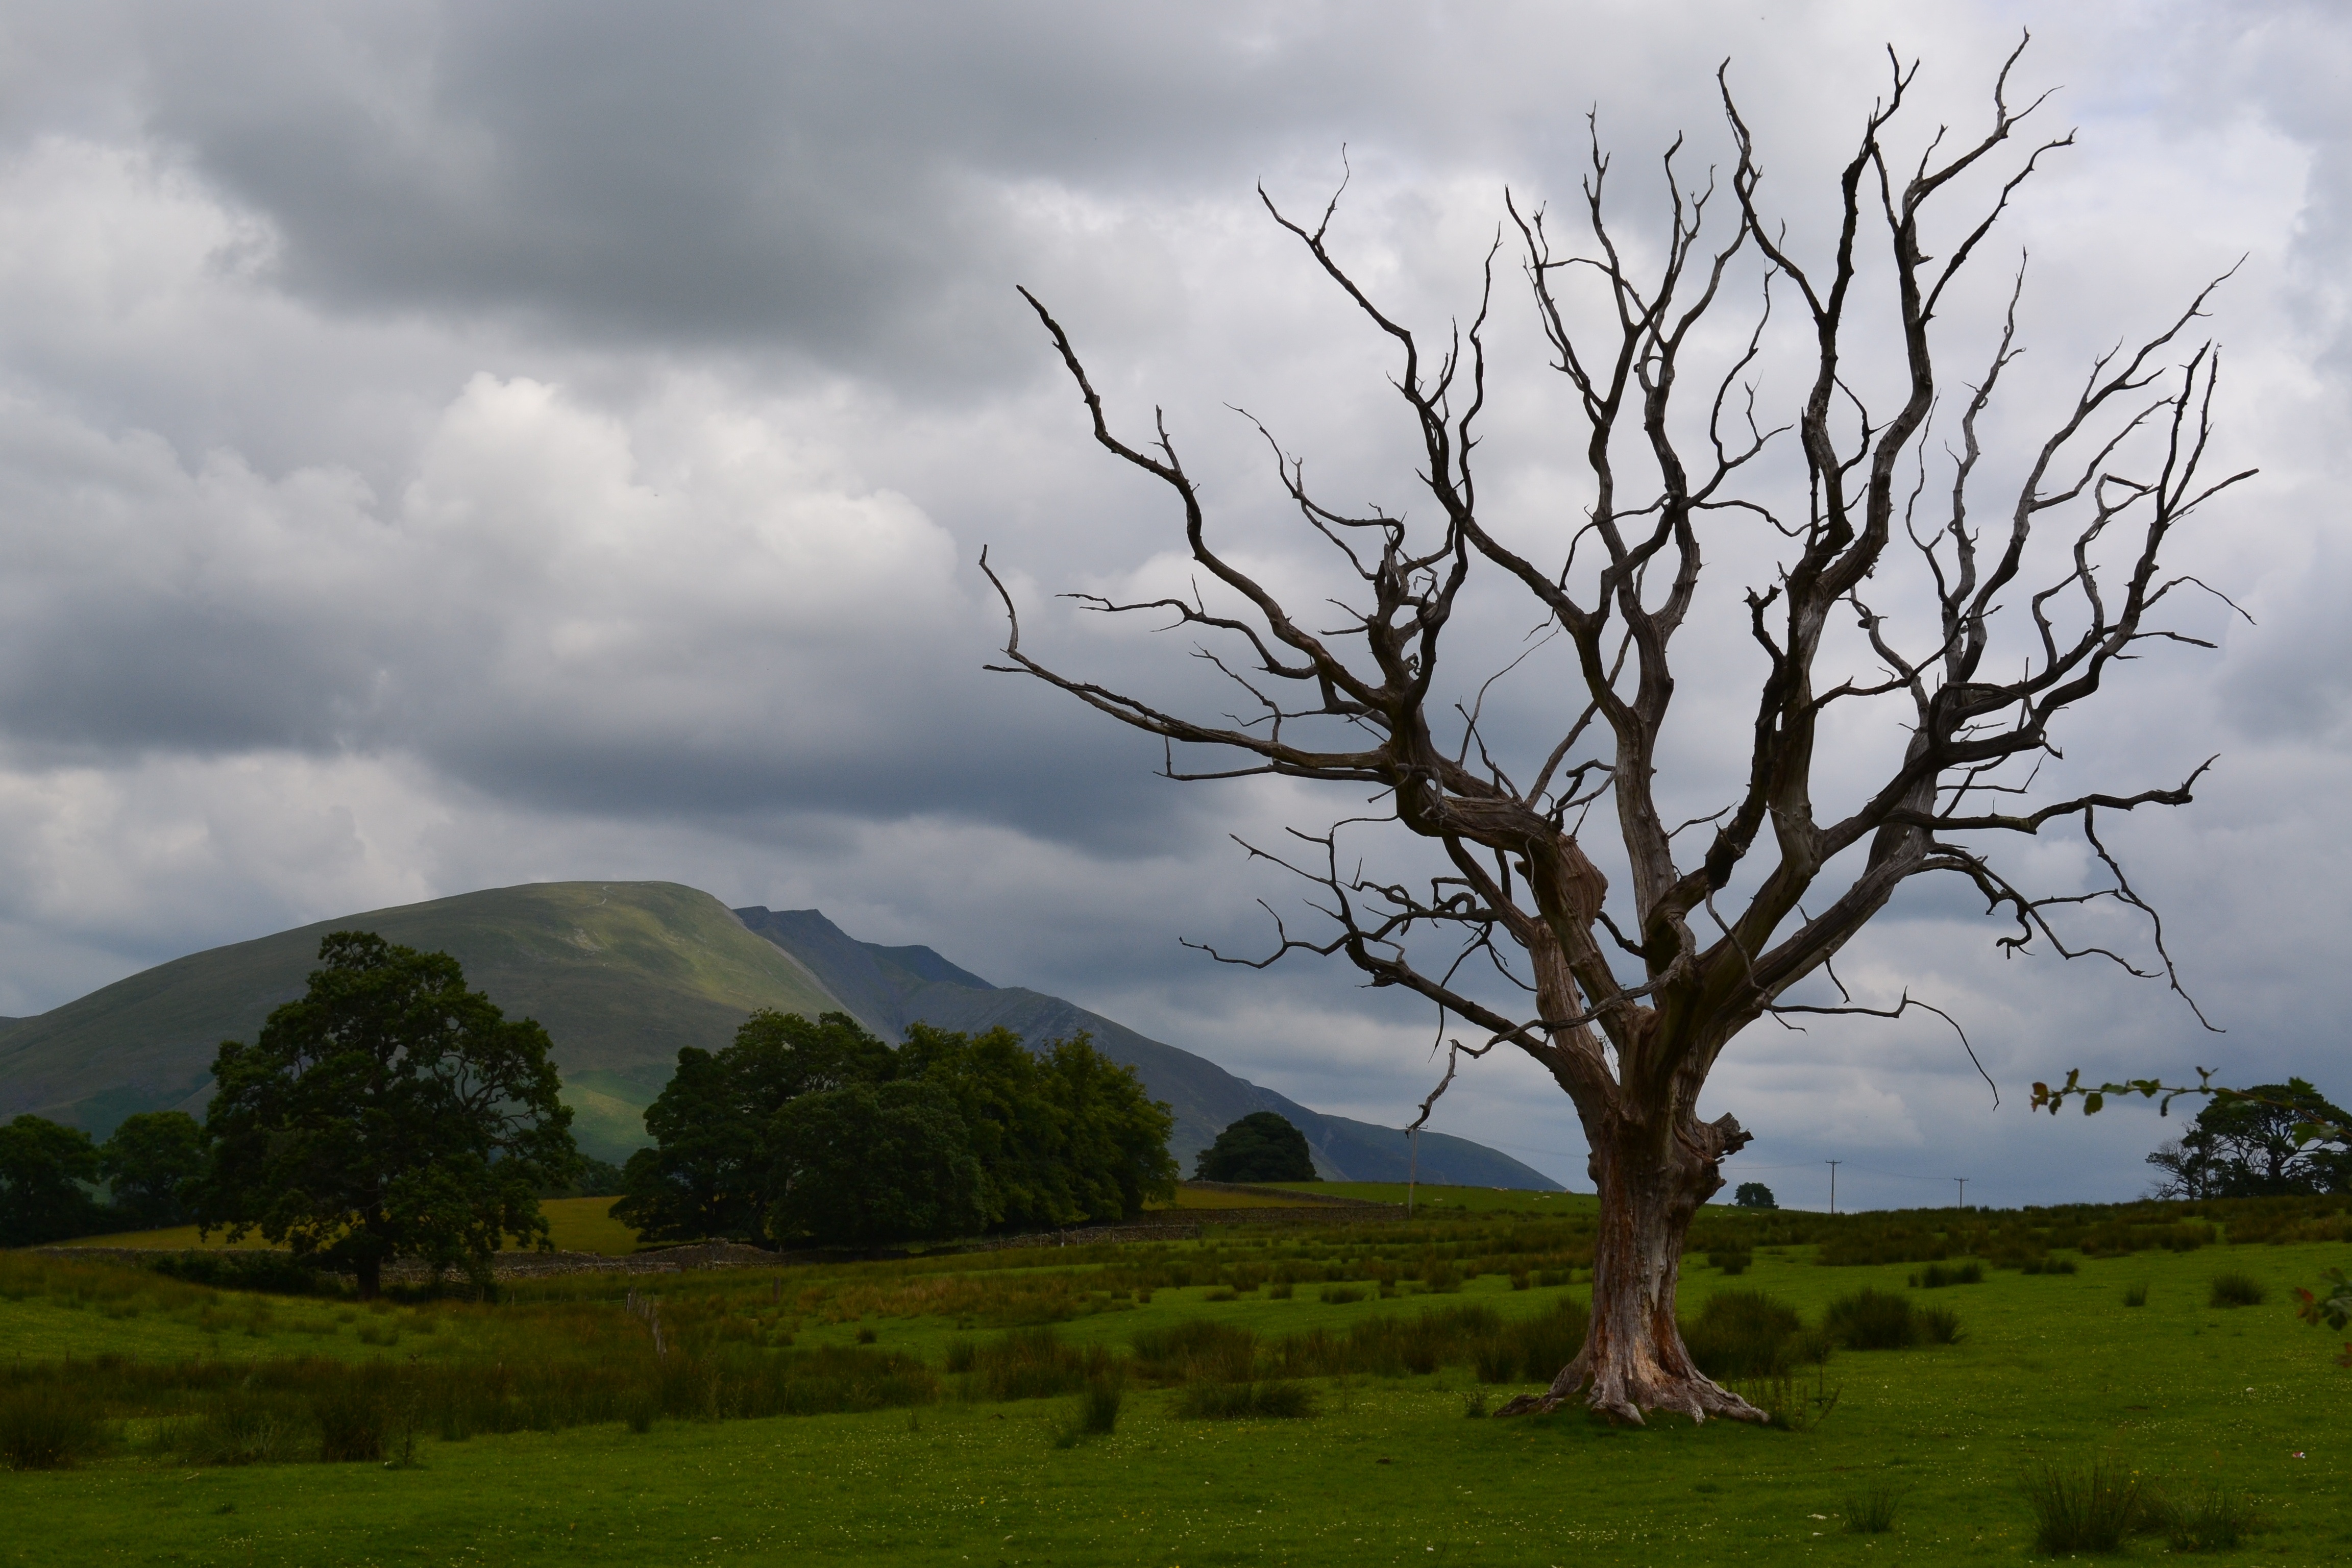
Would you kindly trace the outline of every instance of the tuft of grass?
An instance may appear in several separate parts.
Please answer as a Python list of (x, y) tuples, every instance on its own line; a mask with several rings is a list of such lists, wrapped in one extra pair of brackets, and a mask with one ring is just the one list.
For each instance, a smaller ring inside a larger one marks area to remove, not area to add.
[(2110, 1553), (2121, 1551), (2126, 1538), (2143, 1516), (2143, 1500), (2137, 1478), (2095, 1461), (2082, 1470), (2045, 1464), (2027, 1473), (2021, 1483), (2036, 1524), (2035, 1545), (2050, 1555), (2075, 1552)]
[(2172, 1551), (2184, 1553), (2231, 1550), (2243, 1546), (2246, 1537), (2263, 1529), (2263, 1523), (2246, 1495), (2216, 1486), (2202, 1490), (2186, 1505), (2168, 1503), (2152, 1511), (2148, 1521), (2150, 1532), (2164, 1534)]
[(1940, 1264), (1931, 1264), (1925, 1269), (1909, 1277), (1909, 1283), (1913, 1288), (1934, 1289), (1958, 1285), (1981, 1283), (1985, 1278), (1981, 1262), (1972, 1261), (1948, 1268)]
[(1464, 1415), (1466, 1418), (1483, 1418), (1488, 1415), (1487, 1397), (1483, 1390), (1472, 1390), (1463, 1394)]
[(1096, 1380), (1112, 1375), (1113, 1361), (1108, 1349), (1098, 1344), (1081, 1348), (1063, 1343), (1054, 1329), (1045, 1327), (1010, 1331), (995, 1342), (973, 1346), (968, 1363), (974, 1392), (991, 1400), (1003, 1401), (1052, 1396), (1077, 1391)]
[(1858, 1493), (1847, 1494), (1841, 1506), (1844, 1531), (1854, 1534), (1883, 1534), (1892, 1531), (1901, 1494), (1894, 1486), (1881, 1483)]
[(53, 1469), (68, 1468), (98, 1446), (99, 1431), (96, 1422), (80, 1406), (28, 1391), (0, 1397), (0, 1463), (13, 1469)]
[(2242, 1272), (2230, 1271), (2215, 1275), (2210, 1284), (2209, 1305), (2214, 1308), (2238, 1308), (2262, 1305), (2267, 1299), (2267, 1290), (2261, 1282)]
[(1091, 1382), (1080, 1395), (1067, 1418), (1054, 1428), (1051, 1446), (1059, 1450), (1076, 1447), (1087, 1436), (1110, 1436), (1115, 1430), (1124, 1399), (1123, 1383), (1117, 1375), (1108, 1375)]
[(1801, 1379), (1785, 1371), (1769, 1377), (1734, 1381), (1726, 1386), (1766, 1415), (1769, 1426), (1799, 1434), (1815, 1429), (1835, 1409), (1843, 1390), (1827, 1386), (1825, 1368), (1816, 1373), (1814, 1388), (1807, 1389)]
[(1914, 1319), (1919, 1342), (1928, 1345), (1948, 1345), (1958, 1343), (1965, 1337), (1957, 1313), (1943, 1308), (1923, 1307), (1915, 1310)]
[(1136, 1373), (1148, 1379), (1162, 1382), (1245, 1382), (1254, 1375), (1257, 1358), (1256, 1336), (1248, 1330), (1207, 1319), (1192, 1319), (1164, 1328), (1139, 1331), (1131, 1340)]
[(2145, 1281), (2126, 1289), (2122, 1303), (2128, 1308), (2145, 1307), (2148, 1300), (2149, 1287)]
[(1349, 1305), (1362, 1301), (1368, 1293), (1364, 1287), (1325, 1284), (1318, 1289), (1318, 1300), (1326, 1305)]
[(376, 1389), (367, 1384), (347, 1381), (329, 1385), (313, 1397), (312, 1405), (320, 1433), (320, 1456), (321, 1462), (373, 1462), (383, 1459), (387, 1422), (383, 1402)]
[(1696, 1320), (1682, 1327), (1685, 1343), (1698, 1369), (1714, 1378), (1766, 1378), (1785, 1371), (1795, 1360), (1793, 1342), (1802, 1328), (1798, 1312), (1763, 1291), (1754, 1289), (1720, 1290), (1708, 1299)]
[(1285, 1379), (1254, 1383), (1204, 1383), (1187, 1385), (1177, 1403), (1177, 1415), (1185, 1418), (1220, 1420), (1309, 1417), (1318, 1413), (1313, 1391), (1304, 1384)]
[(1824, 1315), (1824, 1326), (1835, 1340), (1854, 1350), (1901, 1349), (1917, 1342), (1921, 1331), (1911, 1302), (1901, 1295), (1871, 1288), (1832, 1300)]

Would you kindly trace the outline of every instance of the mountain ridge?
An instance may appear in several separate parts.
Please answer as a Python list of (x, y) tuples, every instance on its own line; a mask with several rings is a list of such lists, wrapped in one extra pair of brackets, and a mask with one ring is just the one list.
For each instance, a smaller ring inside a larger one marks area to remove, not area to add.
[[(210, 1095), (210, 1064), (222, 1039), (252, 1039), (272, 1007), (302, 994), (321, 937), (335, 930), (369, 929), (396, 943), (452, 952), (473, 984), (512, 1016), (536, 1017), (549, 1031), (583, 1149), (609, 1160), (646, 1142), (641, 1113), (669, 1079), (679, 1047), (723, 1047), (747, 1014), (761, 1006), (810, 1015), (841, 1009), (895, 1043), (916, 1020), (959, 1031), (1009, 1026), (1034, 1046), (1086, 1031), (1111, 1058), (1136, 1067), (1153, 1097), (1169, 1101), (1178, 1119), (1171, 1147), (1185, 1168), (1223, 1126), (1254, 1110), (1274, 1110), (1299, 1124), (1327, 1174), (1358, 1180), (1402, 1180), (1409, 1152), (1402, 1132), (1318, 1112), (1057, 996), (990, 983), (927, 947), (860, 943), (817, 911), (730, 910), (709, 894), (672, 882), (529, 883), (344, 916), (173, 959), (31, 1018), (0, 1020), (0, 1121), (29, 1110), (103, 1136), (132, 1112), (179, 1108), (200, 1115)], [(1423, 1179), (1479, 1185), (1557, 1186), (1529, 1167), (1467, 1140), (1424, 1132), (1419, 1160)]]

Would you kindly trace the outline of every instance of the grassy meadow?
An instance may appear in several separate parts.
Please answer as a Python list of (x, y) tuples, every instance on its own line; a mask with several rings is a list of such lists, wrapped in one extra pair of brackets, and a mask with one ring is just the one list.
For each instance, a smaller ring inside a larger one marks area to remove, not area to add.
[[(0, 1471), (0, 1563), (1434, 1563), (2039, 1561), (2024, 1482), (2052, 1468), (2075, 1478), (2095, 1463), (2184, 1509), (2222, 1492), (2255, 1527), (2210, 1561), (2308, 1562), (2352, 1556), (2352, 1381), (2334, 1337), (2295, 1322), (2290, 1291), (2347, 1258), (2342, 1200), (1846, 1216), (1707, 1215), (1685, 1262), (1685, 1318), (1701, 1329), (1758, 1293), (1794, 1310), (1802, 1329), (1741, 1384), (1790, 1418), (1770, 1430), (1661, 1417), (1636, 1430), (1570, 1415), (1499, 1419), (1483, 1414), (1546, 1376), (1588, 1293), (1591, 1199), (1423, 1189), (1438, 1201), (1410, 1224), (1335, 1208), (1330, 1222), (1205, 1226), (1198, 1238), (667, 1275), (566, 1275), (511, 1281), (496, 1304), (423, 1298), (378, 1303), (221, 1289), (109, 1262), (0, 1253), (0, 1456), (51, 1445), (60, 1466)], [(1822, 1332), (1863, 1292), (1957, 1328), (1957, 1342), (1862, 1350)], [(2126, 1540), (2126, 1556), (2173, 1554), (2156, 1527)]]

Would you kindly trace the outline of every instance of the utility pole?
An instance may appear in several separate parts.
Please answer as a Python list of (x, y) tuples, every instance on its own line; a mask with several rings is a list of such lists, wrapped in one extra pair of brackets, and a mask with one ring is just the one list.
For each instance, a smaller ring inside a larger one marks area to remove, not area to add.
[(1837, 1212), (1835, 1202), (1835, 1171), (1837, 1166), (1844, 1162), (1837, 1160), (1828, 1160), (1824, 1162), (1830, 1168), (1830, 1212), (1833, 1215)]
[(1415, 1126), (1408, 1133), (1410, 1149), (1408, 1187), (1408, 1221), (1412, 1218), (1417, 1178), (1417, 1157), (1419, 1127)]
[(1953, 1178), (1958, 1184), (1958, 1207), (1964, 1211), (1966, 1207), (1965, 1201), (1965, 1187), (1969, 1178), (1963, 1177)]

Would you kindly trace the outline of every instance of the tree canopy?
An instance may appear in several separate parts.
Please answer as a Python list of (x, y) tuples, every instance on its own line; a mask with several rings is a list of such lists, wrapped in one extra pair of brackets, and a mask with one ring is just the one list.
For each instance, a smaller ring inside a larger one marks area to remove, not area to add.
[(136, 1112), (122, 1121), (99, 1151), (99, 1172), (110, 1185), (112, 1200), (125, 1228), (162, 1228), (184, 1224), (189, 1217), (186, 1196), (205, 1170), (206, 1155), (204, 1130), (193, 1117), (183, 1111)]
[(271, 1012), (255, 1043), (224, 1042), (214, 1064), (218, 1088), (205, 1121), (213, 1154), (194, 1197), (199, 1222), (235, 1239), (253, 1230), (304, 1258), (354, 1273), (362, 1297), (376, 1295), (384, 1263), (415, 1258), (437, 1271), (462, 1266), (480, 1276), (508, 1238), (550, 1245), (536, 1192), (569, 1177), (577, 1158), (546, 1032), (533, 1020), (509, 1020), (486, 994), (467, 989), (459, 963), (449, 955), (392, 945), (372, 932), (339, 931), (325, 937), (305, 995)]
[(851, 1245), (1131, 1216), (1171, 1187), (1176, 1171), (1164, 1145), (1172, 1121), (1165, 1107), (1150, 1100), (1131, 1070), (1105, 1059), (1085, 1037), (1052, 1044), (1042, 1057), (1002, 1027), (975, 1036), (917, 1025), (895, 1051), (843, 1013), (816, 1019), (762, 1011), (745, 1021), (733, 1044), (716, 1053), (681, 1049), (676, 1074), (646, 1115), (656, 1145), (631, 1155), (615, 1215), (654, 1240), (726, 1237), (743, 1240)]
[(1735, 1206), (1757, 1209), (1777, 1209), (1776, 1196), (1766, 1184), (1759, 1182), (1747, 1182), (1739, 1184), (1736, 1190), (1734, 1200)]
[(1253, 1112), (1227, 1126), (1196, 1159), (1195, 1179), (1231, 1183), (1302, 1182), (1318, 1180), (1307, 1141), (1294, 1124), (1274, 1111)]
[(0, 1247), (36, 1245), (90, 1233), (103, 1213), (81, 1184), (99, 1179), (99, 1154), (87, 1132), (35, 1115), (22, 1114), (0, 1128)]
[[(2352, 1146), (2344, 1135), (2352, 1117), (2327, 1100), (2306, 1080), (2293, 1078), (2287, 1083), (2257, 1086), (2204, 1106), (2185, 1135), (2147, 1157), (2161, 1174), (2152, 1196), (2185, 1198), (2352, 1193)], [(2315, 1122), (2334, 1128), (2335, 1137), (2298, 1135)]]

